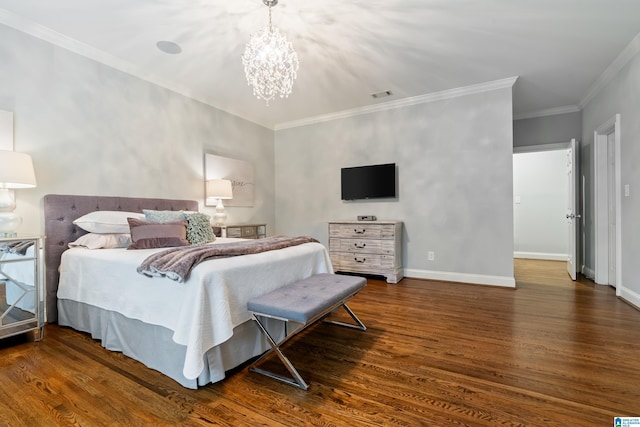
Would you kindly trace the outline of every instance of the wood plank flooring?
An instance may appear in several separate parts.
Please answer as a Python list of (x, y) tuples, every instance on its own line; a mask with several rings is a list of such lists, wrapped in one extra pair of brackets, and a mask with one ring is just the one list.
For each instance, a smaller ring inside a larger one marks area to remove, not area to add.
[(517, 289), (404, 279), (397, 286), (370, 279), (367, 287), (348, 304), (369, 328), (364, 332), (322, 323), (312, 327), (288, 343), (283, 349), (311, 386), (306, 392), (240, 368), (229, 374), (225, 381), (191, 391), (121, 354), (105, 350), (85, 334), (48, 324), (42, 342), (30, 342), (23, 336), (0, 341), (0, 426), (114, 425), (149, 426), (177, 425), (280, 426), (588, 426), (613, 426), (613, 416), (640, 416), (640, 312), (617, 298), (613, 288), (596, 285), (584, 278), (572, 283), (560, 262), (515, 260)]

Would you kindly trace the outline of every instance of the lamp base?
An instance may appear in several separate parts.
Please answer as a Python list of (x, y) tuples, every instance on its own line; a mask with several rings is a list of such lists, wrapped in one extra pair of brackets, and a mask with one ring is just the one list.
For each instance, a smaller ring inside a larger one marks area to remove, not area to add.
[(20, 216), (13, 212), (0, 212), (0, 237), (16, 237), (17, 234), (15, 230), (21, 225), (22, 219)]
[(223, 213), (216, 212), (213, 216), (213, 222), (215, 226), (224, 226), (226, 222), (227, 218), (227, 217), (226, 213), (222, 212)]
[(226, 222), (227, 218), (227, 214), (225, 213), (224, 208), (222, 201), (222, 199), (218, 199), (218, 202), (216, 206), (216, 212), (213, 216), (213, 219), (214, 225), (219, 226), (224, 226)]

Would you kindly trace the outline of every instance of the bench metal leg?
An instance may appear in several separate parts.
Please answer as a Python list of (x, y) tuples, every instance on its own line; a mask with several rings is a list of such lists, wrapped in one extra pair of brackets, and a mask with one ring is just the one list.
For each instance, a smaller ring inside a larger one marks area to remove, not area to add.
[[(307, 390), (309, 386), (300, 375), (288, 358), (282, 352), (280, 347), (285, 343), (307, 327), (322, 319), (326, 322), (360, 330), (365, 331), (366, 327), (347, 305), (345, 302), (349, 297), (343, 300), (332, 307), (325, 313), (321, 313), (310, 319), (304, 324), (289, 335), (287, 334), (278, 344), (269, 333), (264, 324), (260, 321), (261, 314), (253, 312), (252, 315), (258, 326), (272, 347), (248, 367), (250, 371), (256, 372), (304, 390)], [(260, 362), (274, 352), (285, 366), (293, 378), (290, 378), (256, 367)], [(351, 324), (338, 321), (323, 319), (341, 306), (344, 308), (356, 324)], [(288, 324), (286, 319), (278, 318), (281, 320)], [(273, 317), (268, 315), (263, 315), (266, 317)]]
[[(249, 367), (250, 371), (256, 372), (272, 378), (286, 383), (304, 390), (307, 390), (309, 386), (300, 375), (293, 365), (280, 349), (280, 347), (284, 342), (288, 341), (288, 338), (293, 336), (293, 335), (286, 337), (280, 343), (276, 343), (263, 324), (255, 314), (253, 317), (260, 329), (267, 339), (272, 348), (266, 352)], [(294, 378), (290, 378), (256, 367), (259, 362), (271, 354), (273, 352), (275, 352), (292, 376)]]
[(324, 319), (324, 322), (338, 325), (355, 329), (360, 329), (358, 330), (366, 331), (366, 327), (360, 320), (347, 305), (345, 302), (342, 306), (345, 310), (358, 325), (350, 324), (338, 321)]

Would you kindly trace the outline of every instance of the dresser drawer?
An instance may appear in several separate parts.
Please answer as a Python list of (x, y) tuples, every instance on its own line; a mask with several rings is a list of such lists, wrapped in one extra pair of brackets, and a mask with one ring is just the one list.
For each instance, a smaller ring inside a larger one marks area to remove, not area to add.
[(330, 250), (340, 252), (360, 253), (381, 254), (393, 255), (395, 251), (395, 242), (392, 240), (364, 239), (350, 239), (330, 238)]
[(365, 272), (388, 269), (394, 268), (395, 260), (393, 255), (365, 254), (339, 253), (332, 253), (330, 255), (334, 268), (349, 271), (360, 271)]
[(357, 223), (358, 224), (330, 224), (329, 229), (329, 233), (330, 237), (347, 238), (362, 238), (385, 239), (394, 239), (395, 235), (395, 228), (393, 224), (369, 224), (365, 223), (361, 224)]

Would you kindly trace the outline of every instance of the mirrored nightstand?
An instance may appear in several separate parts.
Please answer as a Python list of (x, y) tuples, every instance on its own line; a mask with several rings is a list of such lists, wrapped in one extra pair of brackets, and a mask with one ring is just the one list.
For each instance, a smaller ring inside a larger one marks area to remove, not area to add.
[(0, 339), (11, 336), (34, 331), (34, 339), (38, 341), (43, 338), (45, 313), (44, 270), (44, 236), (20, 236), (18, 237), (6, 237), (0, 238)]
[(240, 238), (251, 239), (260, 239), (266, 237), (266, 224), (245, 224), (237, 225), (233, 224), (224, 226), (224, 228), (219, 226), (213, 226), (214, 234), (218, 237)]

